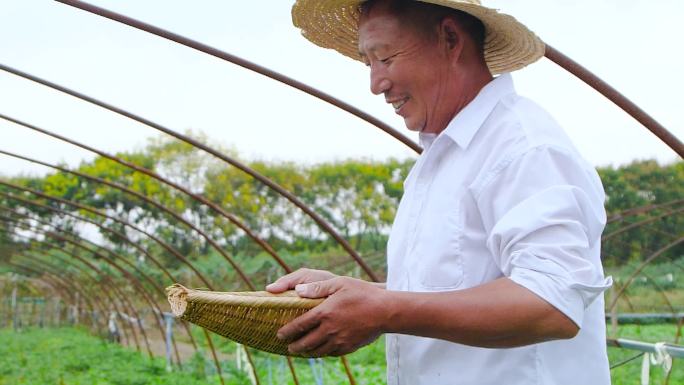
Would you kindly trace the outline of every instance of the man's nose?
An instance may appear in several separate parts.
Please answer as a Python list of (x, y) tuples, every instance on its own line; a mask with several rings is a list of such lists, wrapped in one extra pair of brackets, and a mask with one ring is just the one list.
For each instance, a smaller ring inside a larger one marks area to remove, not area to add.
[(392, 84), (390, 80), (386, 76), (383, 71), (379, 71), (371, 67), (370, 85), (370, 89), (373, 94), (378, 95), (383, 93), (387, 91), (391, 88)]

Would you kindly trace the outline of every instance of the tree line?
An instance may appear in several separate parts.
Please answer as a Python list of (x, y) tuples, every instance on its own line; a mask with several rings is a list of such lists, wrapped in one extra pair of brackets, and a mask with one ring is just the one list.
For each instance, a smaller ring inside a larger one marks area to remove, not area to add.
[[(116, 154), (122, 159), (153, 171), (172, 182), (213, 203), (232, 215), (296, 267), (318, 257), (318, 266), (339, 265), (349, 269), (348, 259), (337, 243), (312, 220), (287, 200), (243, 172), (184, 143), (163, 139), (156, 139), (140, 150)], [(403, 182), (415, 159), (390, 159), (383, 161), (350, 159), (309, 165), (286, 162), (251, 161), (248, 165), (291, 192), (321, 216), (362, 255), (366, 256), (376, 268), (382, 270), (385, 244), (402, 191)], [(607, 195), (606, 206), (609, 220), (604, 235), (610, 235), (603, 243), (604, 261), (608, 265), (640, 261), (674, 242), (683, 235), (684, 221), (681, 211), (684, 205), (684, 162), (661, 165), (652, 160), (644, 160), (618, 167), (597, 168)], [(221, 263), (213, 245), (167, 212), (133, 194), (66, 172), (53, 170), (41, 177), (27, 175), (2, 178), (6, 182), (41, 192), (45, 195), (76, 203), (130, 223), (171, 245), (189, 259), (204, 263), (207, 270), (218, 269)], [(145, 257), (133, 246), (116, 234), (122, 234), (160, 257), (168, 268), (180, 268), (178, 261), (156, 242), (120, 222), (100, 216), (90, 211), (0, 184), (0, 255), (23, 239), (9, 234), (27, 234), (27, 226), (48, 231), (71, 231), (101, 243), (145, 265)], [(168, 185), (106, 158), (98, 157), (78, 165), (75, 171), (115, 183), (153, 200), (203, 231), (222, 248), (249, 265), (250, 273), (265, 272), (272, 264), (261, 247), (242, 230), (211, 209)], [(684, 255), (684, 246), (680, 243), (664, 251), (658, 258), (674, 260)], [(111, 232), (78, 220), (74, 216), (99, 223)], [(221, 149), (236, 158), (235, 150)]]

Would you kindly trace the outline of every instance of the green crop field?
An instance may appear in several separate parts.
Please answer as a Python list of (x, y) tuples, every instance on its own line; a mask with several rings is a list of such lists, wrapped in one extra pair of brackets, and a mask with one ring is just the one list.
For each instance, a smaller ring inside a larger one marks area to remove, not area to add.
[[(186, 362), (182, 370), (167, 371), (163, 359), (157, 358), (153, 361), (144, 355), (118, 345), (106, 342), (82, 329), (70, 328), (54, 328), (50, 329), (27, 329), (17, 333), (8, 329), (0, 330), (0, 385), (112, 385), (181, 384), (185, 385), (220, 384), (211, 363), (201, 355), (196, 355)], [(384, 384), (384, 343), (380, 340), (348, 357), (358, 384)], [(321, 360), (294, 359), (298, 380), (303, 384), (327, 384), (335, 384), (348, 382), (339, 359), (328, 358)], [(265, 385), (294, 383), (283, 358), (256, 352), (254, 358), (261, 382)], [(656, 325), (621, 325), (618, 337), (652, 342), (673, 341), (676, 334), (676, 324)], [(234, 344), (222, 341), (218, 344), (222, 357), (222, 368), (226, 385), (252, 384), (246, 369), (239, 369), (234, 349)], [(617, 385), (640, 384), (640, 374), (642, 358), (638, 358), (612, 370), (613, 384)], [(681, 361), (675, 360), (668, 384), (684, 384), (684, 368)], [(613, 365), (636, 355), (635, 351), (610, 348), (609, 355)], [(653, 366), (651, 370), (651, 384), (665, 384), (662, 368)]]

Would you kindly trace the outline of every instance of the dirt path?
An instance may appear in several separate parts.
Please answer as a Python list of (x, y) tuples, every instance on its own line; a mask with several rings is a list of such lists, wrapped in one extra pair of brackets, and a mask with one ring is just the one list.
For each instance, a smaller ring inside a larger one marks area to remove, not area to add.
[[(146, 331), (151, 350), (155, 356), (166, 357), (166, 343), (164, 339), (162, 339), (158, 330), (152, 330), (146, 329)], [(176, 346), (182, 362), (187, 362), (195, 352), (195, 349), (192, 344), (188, 341), (185, 331), (182, 331), (180, 336), (177, 334), (173, 334), (176, 338)], [(141, 351), (145, 353), (147, 352), (146, 347), (139, 333), (137, 333)], [(233, 358), (232, 355), (225, 354), (217, 351), (217, 354), (220, 360), (225, 360)], [(135, 349), (135, 344), (129, 334), (129, 344), (122, 343), (122, 345), (127, 346), (132, 349)], [(216, 338), (224, 338), (212, 334), (212, 341), (216, 342)], [(172, 348), (172, 353), (175, 361), (175, 353)], [(206, 355), (212, 354), (207, 350)], [(179, 333), (175, 328), (174, 333)], [(213, 360), (212, 356), (208, 358)]]

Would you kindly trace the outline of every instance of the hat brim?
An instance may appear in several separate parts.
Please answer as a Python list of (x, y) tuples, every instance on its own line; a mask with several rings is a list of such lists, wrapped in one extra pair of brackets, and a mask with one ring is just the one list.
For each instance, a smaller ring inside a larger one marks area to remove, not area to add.
[[(490, 72), (496, 74), (518, 70), (534, 62), (544, 55), (545, 46), (541, 39), (521, 23), (511, 16), (480, 5), (452, 0), (418, 0), (466, 12), (481, 20), (485, 27), (486, 33), (484, 45), (484, 56)], [(359, 5), (365, 0), (297, 0), (292, 9), (293, 24), (300, 29), (303, 36), (318, 46), (335, 50), (342, 54), (355, 60), (361, 61), (358, 51), (358, 37)]]

